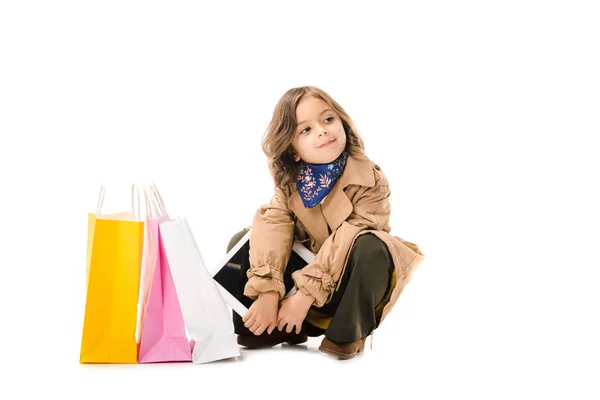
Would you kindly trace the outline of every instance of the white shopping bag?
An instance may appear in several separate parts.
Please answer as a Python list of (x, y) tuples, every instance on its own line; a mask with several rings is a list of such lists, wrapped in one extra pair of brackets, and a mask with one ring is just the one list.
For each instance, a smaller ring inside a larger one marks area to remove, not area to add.
[[(186, 218), (162, 219), (159, 224), (165, 250), (187, 330), (193, 342), (192, 361), (197, 364), (210, 362), (223, 359), (240, 356), (231, 314), (217, 287), (216, 283), (207, 269)], [(156, 188), (152, 186), (162, 214), (166, 215), (166, 211)]]

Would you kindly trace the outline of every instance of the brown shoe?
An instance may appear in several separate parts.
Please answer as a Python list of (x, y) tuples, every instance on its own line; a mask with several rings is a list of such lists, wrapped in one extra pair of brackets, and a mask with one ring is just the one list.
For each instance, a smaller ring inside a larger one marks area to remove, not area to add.
[(295, 345), (303, 343), (307, 341), (307, 334), (302, 330), (299, 335), (294, 332), (290, 333), (276, 329), (270, 334), (264, 332), (258, 336), (251, 333), (247, 334), (241, 334), (237, 336), (237, 341), (239, 345), (244, 346), (250, 349), (254, 349), (272, 347), (282, 343), (286, 343), (290, 345)]
[(350, 359), (362, 352), (363, 352), (366, 338), (362, 338), (354, 342), (350, 343), (337, 343), (325, 337), (322, 341), (319, 349), (320, 351), (338, 358), (341, 359)]

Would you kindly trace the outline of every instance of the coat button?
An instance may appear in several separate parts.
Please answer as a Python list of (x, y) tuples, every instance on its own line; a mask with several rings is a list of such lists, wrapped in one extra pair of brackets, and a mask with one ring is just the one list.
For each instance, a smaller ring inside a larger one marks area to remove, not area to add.
[(377, 165), (374, 165), (374, 168), (379, 171), (380, 169), (381, 168)]

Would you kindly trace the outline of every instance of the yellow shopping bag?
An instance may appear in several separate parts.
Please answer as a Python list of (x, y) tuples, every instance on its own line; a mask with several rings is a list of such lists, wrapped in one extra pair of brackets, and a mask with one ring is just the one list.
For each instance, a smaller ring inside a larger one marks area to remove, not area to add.
[(122, 213), (103, 216), (100, 212), (104, 191), (101, 187), (101, 194), (96, 214), (88, 215), (87, 292), (80, 358), (80, 363), (137, 363), (137, 345), (135, 336), (136, 330), (138, 298), (143, 244), (144, 222), (140, 220), (138, 207), (138, 216), (132, 213)]
[[(91, 261), (92, 248), (95, 228), (95, 224), (97, 217), (97, 215), (93, 213), (88, 213), (88, 230), (87, 253), (87, 260), (86, 267), (87, 265), (86, 278), (86, 288), (88, 283), (89, 277), (89, 273)], [(133, 217), (131, 212), (122, 212), (122, 213), (102, 215), (102, 219), (119, 220), (132, 220)]]

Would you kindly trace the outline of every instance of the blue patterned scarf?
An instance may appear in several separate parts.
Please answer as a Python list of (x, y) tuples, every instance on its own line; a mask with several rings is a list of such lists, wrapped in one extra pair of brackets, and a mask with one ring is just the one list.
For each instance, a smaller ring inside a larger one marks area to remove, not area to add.
[(297, 181), (297, 188), (303, 202), (305, 208), (312, 208), (321, 202), (324, 197), (328, 194), (342, 174), (345, 166), (348, 155), (345, 151), (338, 158), (329, 164), (312, 164), (303, 162), (301, 168)]

